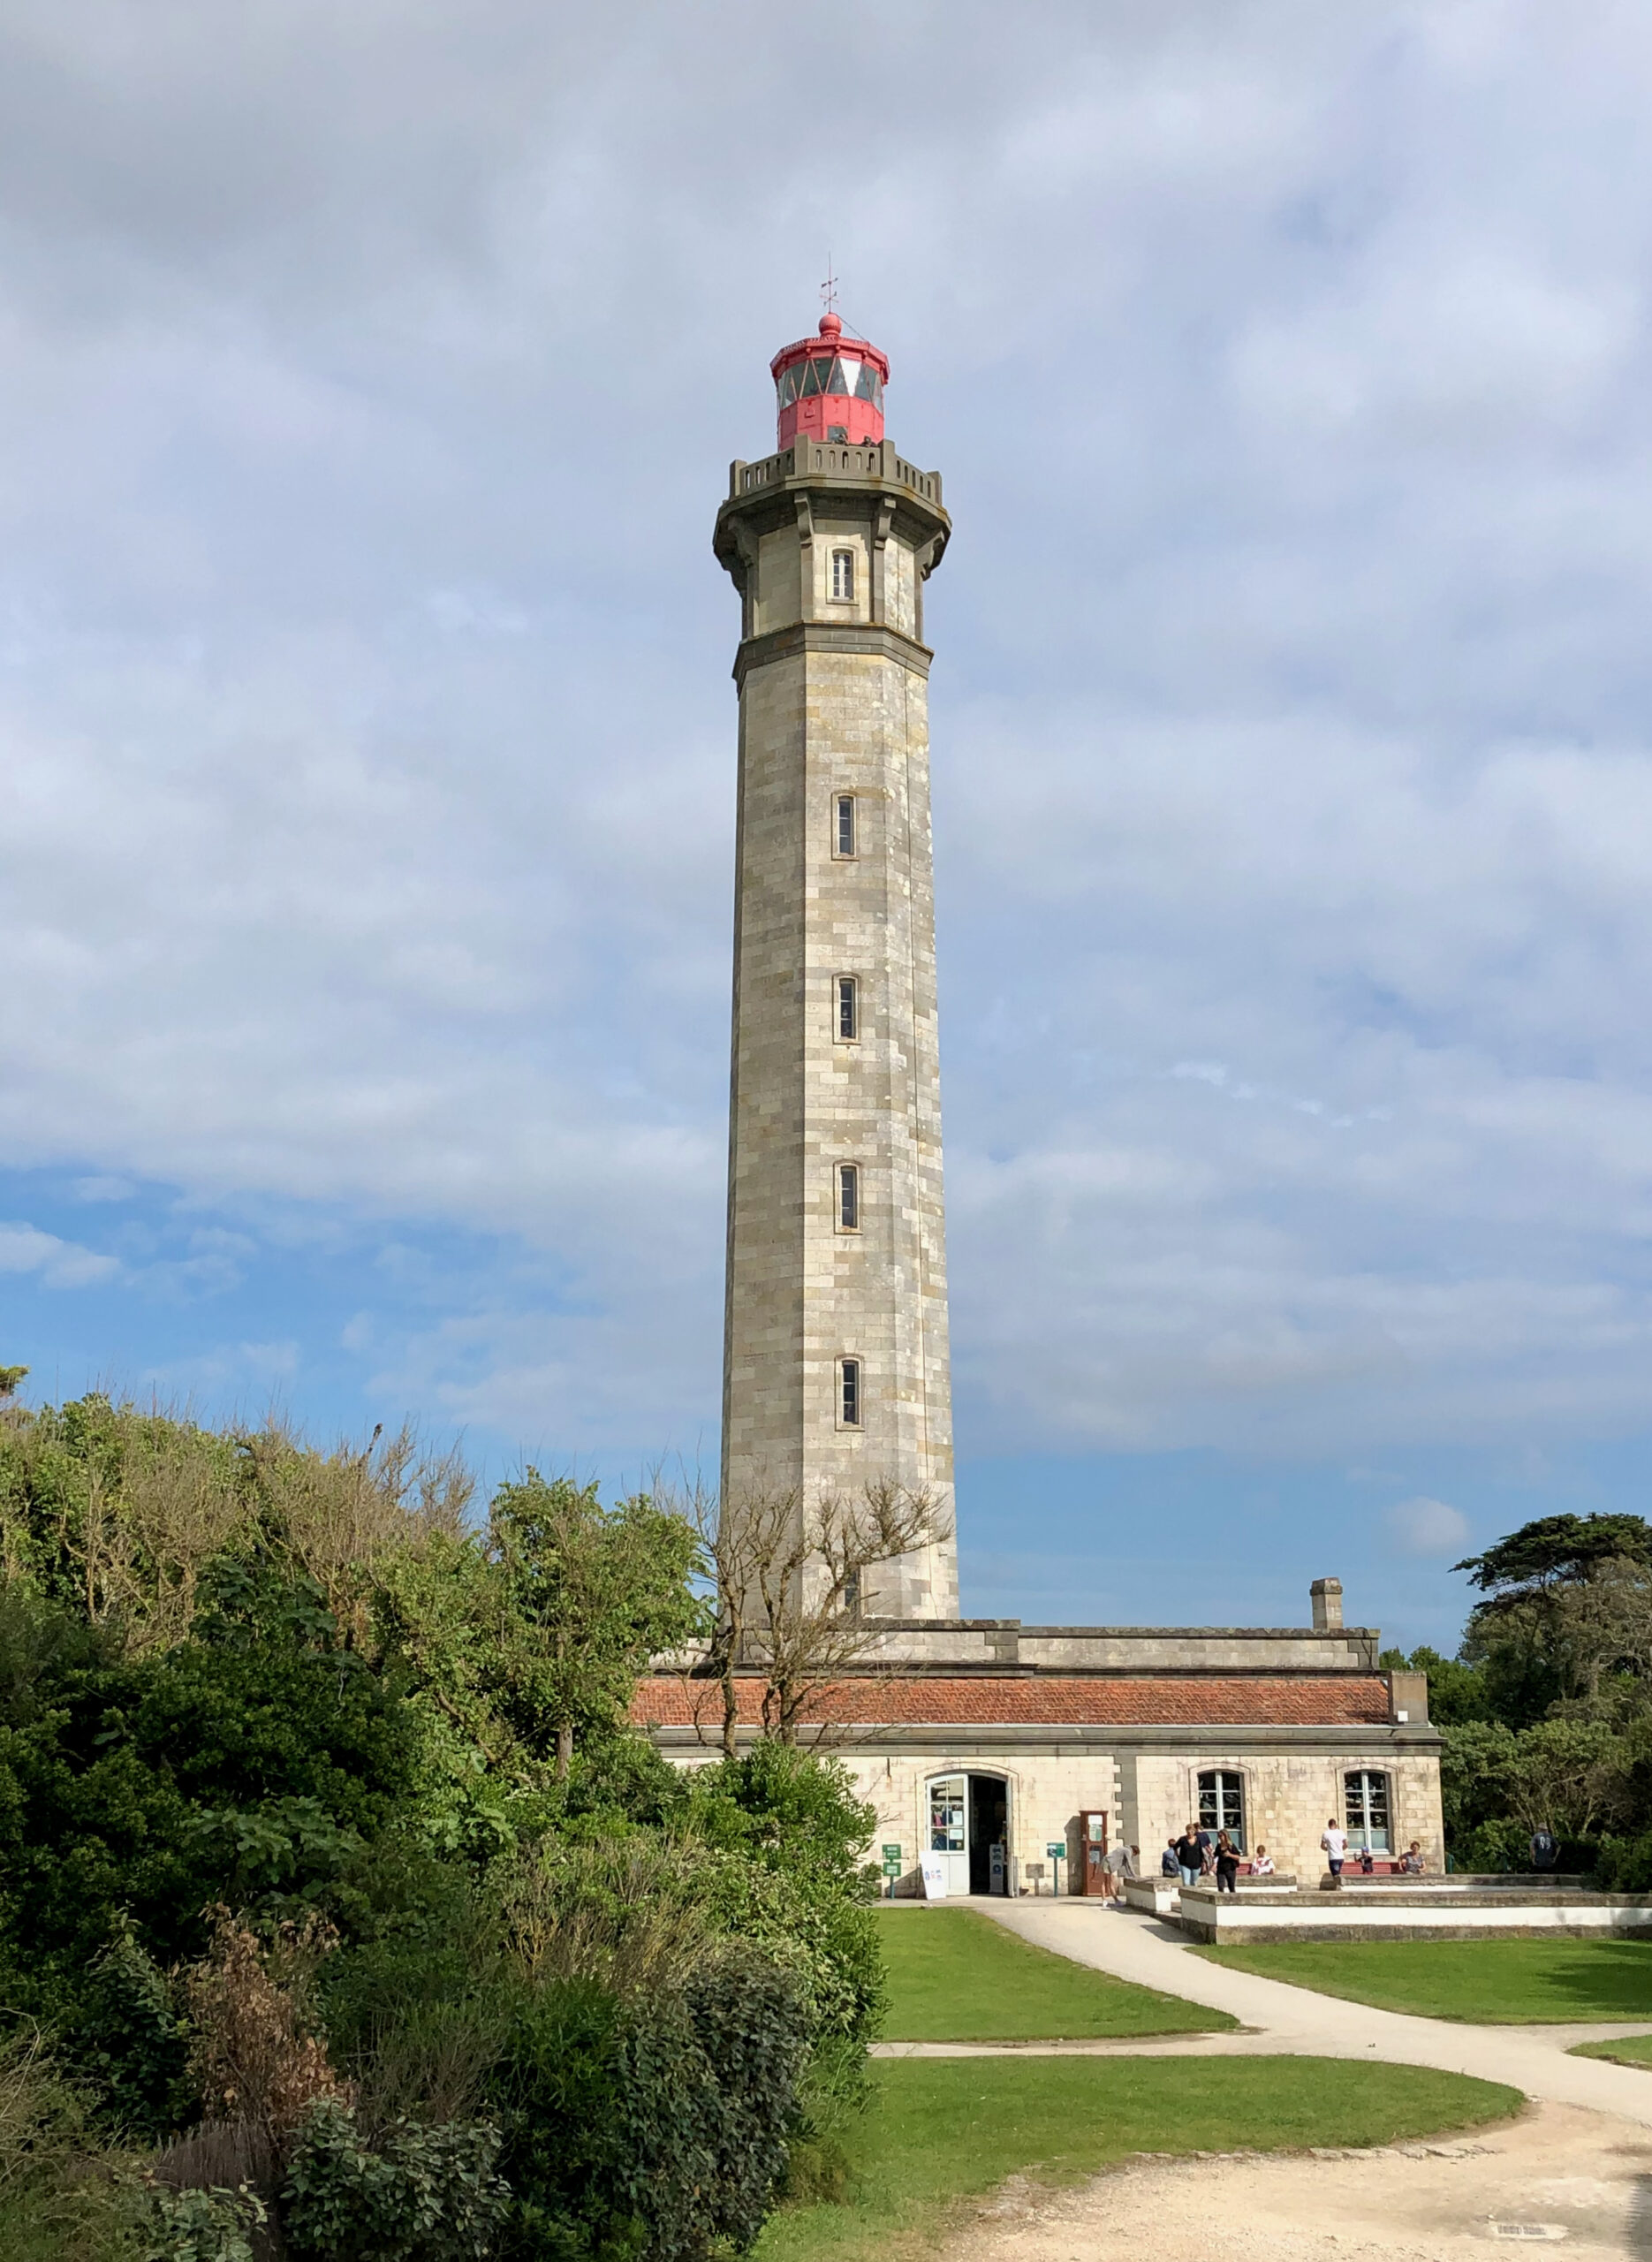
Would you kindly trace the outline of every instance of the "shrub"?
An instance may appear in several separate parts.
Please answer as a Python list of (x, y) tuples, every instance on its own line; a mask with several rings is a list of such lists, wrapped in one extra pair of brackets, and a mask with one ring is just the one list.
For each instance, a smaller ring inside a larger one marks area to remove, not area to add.
[(174, 2001), (172, 1983), (135, 1937), (129, 1921), (121, 1917), (114, 1941), (97, 1962), (80, 2015), (70, 2029), (79, 2064), (102, 2091), (103, 2116), (127, 2134), (153, 2142), (165, 2138), (187, 2115), (192, 2099), (187, 2064), (187, 2029)]
[(252, 1932), (222, 1907), (215, 1911), (212, 1951), (190, 1974), (186, 1985), (193, 2030), (190, 2062), (209, 2121), (247, 2121), (266, 2132), (273, 2153), (281, 2158), (305, 2115), (318, 2099), (350, 2102), (349, 2091), (332, 2070), (322, 2039), (308, 2028), (314, 2014), (309, 2002), (314, 1967), (334, 1941), (330, 1931), (312, 1916), (300, 1925), (283, 1924), (268, 1955)]
[(360, 2142), (353, 2113), (333, 2099), (314, 2104), (301, 2129), (281, 2195), (284, 2238), (294, 2257), (333, 2262), (481, 2262), (492, 2250), (509, 2204), (509, 2189), (493, 2169), (501, 2144), (498, 2130), (481, 2122), (421, 2128), (404, 2121), (389, 2127), (372, 2150)]
[(152, 2202), (154, 2225), (145, 2262), (258, 2262), (254, 2235), (265, 2228), (269, 2216), (262, 2199), (250, 2190), (193, 2189), (174, 2191), (162, 2188), (154, 2192)]
[(66, 2070), (36, 2026), (23, 2021), (0, 2038), (0, 2254), (15, 2262), (134, 2262), (137, 2233), (148, 2212), (135, 2161), (103, 2149), (94, 2122), (95, 2094)]
[(515, 2195), (507, 2250), (515, 2257), (628, 2251), (652, 2262), (696, 2262), (723, 2245), (744, 2251), (754, 2241), (786, 2165), (786, 2134), (795, 2121), (798, 2085), (810, 2043), (807, 2016), (789, 1978), (762, 1955), (725, 1951), (676, 1986), (651, 1991), (624, 2005), (591, 1980), (551, 1982), (525, 1995), (497, 2079), (506, 2140), (500, 2165)]

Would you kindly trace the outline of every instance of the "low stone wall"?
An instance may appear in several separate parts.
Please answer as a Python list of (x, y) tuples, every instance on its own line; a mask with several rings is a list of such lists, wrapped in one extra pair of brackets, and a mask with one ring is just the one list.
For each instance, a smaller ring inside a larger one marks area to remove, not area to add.
[[(1181, 1888), (1178, 1881), (1162, 1878), (1121, 1881), (1121, 1897), (1125, 1906), (1140, 1912), (1167, 1917), (1174, 1915)], [(1239, 1893), (1248, 1895), (1265, 1891), (1295, 1891), (1299, 1881), (1289, 1873), (1254, 1879), (1240, 1875), (1236, 1882)]]
[(1220, 1894), (1206, 1885), (1178, 1891), (1174, 1909), (1156, 1909), (1203, 1943), (1239, 1944), (1300, 1940), (1333, 1941), (1557, 1936), (1652, 1936), (1652, 1895), (1616, 1896), (1541, 1886), (1441, 1879), (1428, 1885), (1361, 1879), (1333, 1892), (1254, 1891), (1239, 1895)]

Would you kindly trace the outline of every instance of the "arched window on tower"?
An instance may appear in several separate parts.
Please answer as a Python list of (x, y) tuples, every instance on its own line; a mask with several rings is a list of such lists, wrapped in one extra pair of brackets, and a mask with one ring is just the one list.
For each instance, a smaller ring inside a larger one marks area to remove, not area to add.
[(858, 980), (853, 975), (839, 975), (836, 981), (836, 1029), (837, 1040), (841, 1042), (855, 1042), (859, 1037)]
[(831, 553), (831, 597), (834, 602), (853, 602), (855, 595), (855, 562), (853, 551), (839, 548)]
[(861, 1363), (859, 1358), (845, 1356), (838, 1363), (838, 1426), (847, 1429), (860, 1429), (862, 1425), (862, 1382)]
[(844, 1163), (837, 1165), (837, 1230), (846, 1233), (857, 1233), (860, 1227), (860, 1189), (859, 1166), (853, 1163)]

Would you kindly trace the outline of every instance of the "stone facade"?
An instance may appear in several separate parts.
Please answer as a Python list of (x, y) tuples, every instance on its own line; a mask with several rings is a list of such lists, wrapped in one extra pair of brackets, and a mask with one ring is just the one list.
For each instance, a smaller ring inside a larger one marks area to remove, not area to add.
[[(739, 755), (722, 1492), (726, 1514), (758, 1495), (794, 1494), (804, 1507), (880, 1481), (928, 1492), (951, 1531), (952, 1468), (937, 1037), (922, 585), (948, 538), (938, 477), (906, 467), (887, 443), (829, 447), (802, 440), (760, 465), (735, 464), (715, 544), (741, 594)], [(955, 1550), (949, 1539), (873, 1574), (862, 1606), (903, 1620), (953, 1615), (959, 1607)], [(841, 1173), (855, 1170), (853, 1222), (845, 1223)], [(854, 1362), (855, 1405), (845, 1408), (844, 1362)], [(840, 990), (855, 984), (849, 1027)]]
[[(1046, 1863), (1050, 1842), (1067, 1847), (1063, 1890), (1076, 1890), (1080, 1814), (1105, 1812), (1110, 1844), (1140, 1845), (1145, 1867), (1156, 1871), (1165, 1843), (1200, 1813), (1200, 1775), (1214, 1771), (1240, 1780), (1246, 1849), (1265, 1842), (1279, 1871), (1311, 1882), (1325, 1871), (1319, 1839), (1331, 1816), (1344, 1816), (1345, 1776), (1360, 1770), (1386, 1778), (1391, 1845), (1419, 1841), (1430, 1871), (1444, 1864), (1436, 1734), (1425, 1720), (1400, 1722), (1383, 1676), (1360, 1676), (1383, 1691), (1374, 1704), (1332, 1681), (1231, 1685), (1217, 1690), (1167, 1684), (1159, 1705), (1137, 1685), (1103, 1681), (1048, 1690), (1023, 1682), (1019, 1708), (983, 1702), (981, 1684), (915, 1681), (894, 1688), (867, 1679), (864, 1709), (884, 1717), (826, 1727), (821, 1747), (844, 1761), (878, 1817), (875, 1844), (898, 1844), (909, 1874), (926, 1848), (928, 1788), (937, 1779), (959, 1775), (995, 1778), (1005, 1785), (1012, 1890), (1027, 1886), (1029, 1864)], [(686, 1765), (717, 1756), (715, 1689), (694, 1722), (676, 1684), (645, 1684), (638, 1710), (663, 1752)], [(1172, 1710), (1228, 1713), (1223, 1723), (1140, 1715)], [(1300, 1692), (1300, 1701), (1280, 1703), (1282, 1688)]]

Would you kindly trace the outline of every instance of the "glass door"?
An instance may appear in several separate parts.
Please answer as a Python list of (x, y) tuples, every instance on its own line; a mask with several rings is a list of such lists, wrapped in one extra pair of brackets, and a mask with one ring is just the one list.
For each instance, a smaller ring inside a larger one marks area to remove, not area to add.
[(928, 1788), (928, 1851), (934, 1857), (945, 1859), (948, 1895), (967, 1895), (970, 1891), (967, 1777), (960, 1774), (933, 1780)]

